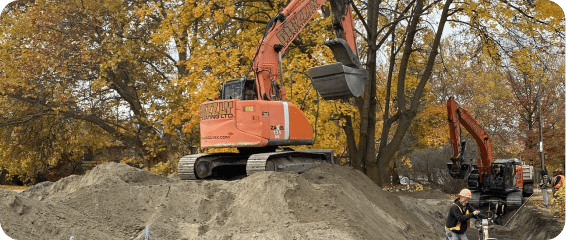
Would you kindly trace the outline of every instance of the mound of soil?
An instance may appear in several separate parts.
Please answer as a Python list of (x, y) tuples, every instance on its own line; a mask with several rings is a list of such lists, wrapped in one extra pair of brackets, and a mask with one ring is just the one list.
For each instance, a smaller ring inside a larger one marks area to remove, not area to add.
[(164, 177), (146, 172), (123, 164), (105, 163), (94, 168), (82, 176), (70, 176), (54, 183), (48, 182), (38, 184), (21, 193), (0, 189), (0, 224), (7, 235), (15, 239), (68, 239), (72, 236), (76, 239), (144, 239), (145, 227), (149, 227), (151, 239), (359, 239), (443, 239), (445, 215), (452, 200), (437, 192), (398, 195), (382, 190), (363, 174), (350, 168), (327, 164), (311, 169), (301, 174), (285, 172), (260, 172), (241, 179), (230, 181), (215, 180), (195, 181), (181, 181), (177, 176)]
[[(530, 240), (547, 239), (564, 239), (562, 238), (555, 238), (564, 230), (564, 222), (542, 212), (538, 208), (531, 206), (524, 206), (523, 208), (509, 212), (503, 219), (503, 226), (497, 224), (492, 230), (490, 236), (500, 239), (526, 239)], [(479, 239), (471, 236), (470, 240)], [(476, 231), (472, 234), (477, 235), (477, 229)]]

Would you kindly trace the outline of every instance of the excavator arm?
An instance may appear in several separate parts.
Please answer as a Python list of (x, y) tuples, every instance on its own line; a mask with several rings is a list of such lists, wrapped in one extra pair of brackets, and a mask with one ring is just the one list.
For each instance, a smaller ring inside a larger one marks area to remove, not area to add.
[(487, 132), (466, 110), (458, 106), (453, 97), (450, 97), (447, 102), (447, 107), (450, 136), (450, 141), (453, 147), (454, 154), (449, 165), (451, 176), (457, 178), (464, 178), (467, 172), (471, 170), (469, 165), (464, 164), (465, 143), (461, 139), (461, 126), (463, 126), (472, 136), (476, 142), (482, 158), (478, 159), (479, 176), (489, 172), (489, 167), (493, 161), (492, 152), (492, 144)]
[[(252, 67), (255, 77), (255, 82), (258, 99), (266, 100), (286, 100), (286, 92), (284, 87), (282, 69), (282, 56), (294, 40), (327, 0), (292, 0), (288, 6), (268, 22), (264, 35), (260, 41), (253, 59)], [(330, 0), (334, 19), (334, 28), (339, 39), (322, 43), (330, 47), (336, 58), (342, 64), (321, 66), (313, 74), (309, 71), (317, 89), (323, 98), (328, 99), (346, 98), (352, 96), (360, 96), (363, 91), (368, 74), (363, 70), (356, 53), (354, 25), (349, 0)], [(317, 85), (328, 85), (328, 81), (336, 80), (336, 76), (329, 76), (328, 72), (334, 72), (341, 77), (342, 85), (333, 84), (333, 89), (327, 90), (320, 89)], [(336, 93), (344, 90), (344, 86), (350, 92), (342, 93)], [(357, 88), (361, 87), (361, 92)]]

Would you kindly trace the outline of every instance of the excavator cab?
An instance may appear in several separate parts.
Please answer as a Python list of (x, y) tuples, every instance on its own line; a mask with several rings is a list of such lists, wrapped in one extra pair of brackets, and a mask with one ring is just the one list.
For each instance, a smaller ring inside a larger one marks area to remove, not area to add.
[(509, 192), (517, 190), (517, 187), (515, 183), (516, 167), (518, 164), (515, 159), (500, 159), (491, 164), (489, 168), (490, 172), (485, 174), (484, 178), (483, 186), (487, 187), (492, 191), (505, 192)]
[(223, 83), (222, 88), (221, 98), (226, 100), (230, 99), (247, 100), (252, 100), (257, 99), (257, 94), (254, 88), (254, 79), (239, 78), (241, 79), (235, 79), (227, 81)]

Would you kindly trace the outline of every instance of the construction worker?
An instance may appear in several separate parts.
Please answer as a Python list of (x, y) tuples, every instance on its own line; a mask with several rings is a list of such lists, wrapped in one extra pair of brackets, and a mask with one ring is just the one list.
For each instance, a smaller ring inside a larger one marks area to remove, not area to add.
[(485, 218), (485, 216), (480, 213), (480, 211), (476, 210), (468, 203), (471, 198), (471, 191), (468, 189), (462, 189), (459, 194), (459, 198), (455, 200), (451, 207), (447, 218), (445, 227), (446, 235), (448, 240), (466, 240), (468, 239), (465, 233), (469, 225), (469, 220), (475, 216)]
[(562, 174), (562, 169), (558, 168), (554, 173), (554, 176), (552, 180), (552, 184), (553, 188), (552, 187), (553, 194), (557, 192), (560, 188), (564, 187), (564, 177)]

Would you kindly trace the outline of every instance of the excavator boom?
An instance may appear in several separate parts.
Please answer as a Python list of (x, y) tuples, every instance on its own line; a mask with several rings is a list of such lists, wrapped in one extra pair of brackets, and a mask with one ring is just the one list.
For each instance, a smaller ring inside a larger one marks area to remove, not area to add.
[(486, 130), (464, 109), (459, 107), (453, 97), (450, 97), (447, 102), (448, 117), (450, 129), (450, 141), (453, 147), (454, 151), (453, 161), (463, 161), (465, 145), (464, 147), (461, 140), (461, 126), (463, 126), (472, 136), (476, 142), (480, 152), (481, 157), (478, 161), (479, 170), (480, 174), (487, 173), (490, 165), (493, 161), (491, 140)]
[[(257, 48), (252, 65), (255, 77), (258, 96), (265, 100), (286, 100), (286, 92), (284, 87), (281, 63), (282, 57), (292, 42), (327, 0), (308, 0), (304, 1), (292, 0), (287, 7), (268, 22), (266, 31)], [(328, 41), (323, 44), (329, 47), (334, 54), (336, 59), (340, 64), (319, 66), (316, 71), (308, 71), (316, 89), (320, 89), (321, 84), (327, 88), (319, 92), (324, 99), (337, 99), (361, 96), (367, 77), (367, 73), (362, 67), (357, 56), (355, 42), (356, 34), (355, 34), (351, 8), (345, 0), (330, 0), (334, 17), (334, 25), (338, 39)]]

